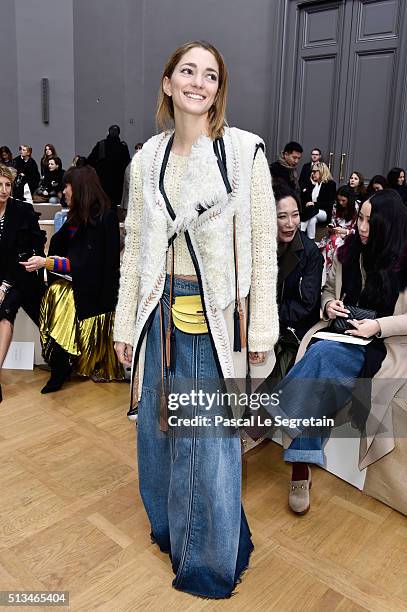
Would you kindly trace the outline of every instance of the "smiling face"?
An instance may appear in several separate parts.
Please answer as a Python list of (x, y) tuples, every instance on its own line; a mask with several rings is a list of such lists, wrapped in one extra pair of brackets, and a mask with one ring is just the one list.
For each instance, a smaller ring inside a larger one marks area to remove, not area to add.
[(4, 176), (0, 176), (0, 206), (3, 207), (6, 203), (8, 199), (11, 195), (12, 185), (11, 180)]
[(198, 47), (194, 47), (185, 53), (176, 66), (170, 78), (164, 76), (163, 87), (165, 94), (171, 97), (173, 102), (175, 118), (181, 114), (185, 114), (198, 116), (207, 115), (215, 100), (218, 89), (219, 75), (219, 66), (213, 54), (205, 49)]
[(58, 167), (54, 159), (51, 159), (48, 163), (49, 170), (51, 171), (51, 172), (56, 170)]
[(403, 170), (402, 170), (399, 175), (397, 182), (399, 186), (403, 186), (405, 181), (405, 174)]
[(363, 204), (359, 212), (357, 224), (358, 228), (359, 234), (362, 244), (367, 244), (369, 236), (370, 228), (370, 218), (371, 214), (372, 206), (369, 200), (366, 200)]
[(277, 205), (277, 239), (279, 243), (288, 243), (292, 241), (300, 223), (300, 217), (297, 203), (292, 196), (287, 196), (278, 201)]

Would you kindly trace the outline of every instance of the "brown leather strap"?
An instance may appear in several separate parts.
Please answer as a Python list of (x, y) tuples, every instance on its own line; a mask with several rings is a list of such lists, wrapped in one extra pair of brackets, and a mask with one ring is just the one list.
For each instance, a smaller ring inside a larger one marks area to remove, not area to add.
[(168, 410), (166, 393), (165, 384), (165, 362), (164, 343), (163, 332), (164, 320), (163, 305), (161, 299), (159, 303), (160, 315), (160, 337), (161, 359), (161, 383), (160, 406), (160, 430), (164, 432), (168, 431)]

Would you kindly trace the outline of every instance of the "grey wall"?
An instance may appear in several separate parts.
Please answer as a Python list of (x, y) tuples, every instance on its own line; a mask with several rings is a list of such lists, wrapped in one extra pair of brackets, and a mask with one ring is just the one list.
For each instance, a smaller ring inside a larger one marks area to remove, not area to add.
[(116, 122), (121, 126), (122, 134), (132, 148), (137, 141), (146, 139), (155, 133), (154, 113), (159, 82), (165, 60), (174, 49), (187, 40), (206, 39), (213, 43), (223, 52), (230, 71), (230, 87), (228, 118), (230, 124), (259, 133), (268, 141), (269, 137), (270, 103), (272, 90), (273, 35), (274, 13), (279, 0), (230, 0), (220, 5), (217, 0), (138, 0), (117, 0), (112, 11), (112, 0), (73, 0), (74, 14), (76, 152), (87, 153), (96, 141), (104, 136), (109, 125)]
[(196, 39), (205, 39), (217, 46), (224, 56), (230, 72), (230, 88), (228, 110), (228, 123), (258, 133), (268, 141), (270, 110), (272, 58), (273, 40), (271, 34), (274, 17), (274, 8), (278, 1), (254, 0), (233, 0), (221, 3), (216, 0), (178, 0), (174, 2), (167, 0), (149, 0), (145, 4), (145, 10), (143, 18), (144, 48), (143, 68), (144, 74), (144, 126), (143, 137), (147, 138), (154, 130), (154, 122), (153, 118), (156, 98), (161, 73), (166, 59), (175, 48), (186, 41)]
[(128, 0), (92, 0), (74, 0), (74, 59), (75, 77), (76, 153), (87, 155), (96, 141), (106, 136), (109, 125), (118, 123), (121, 127), (123, 136), (126, 136), (124, 128), (125, 116), (125, 85), (127, 64), (125, 57), (127, 43), (126, 36), (128, 6), (133, 3)]
[(0, 57), (3, 58), (2, 65), (1, 105), (0, 120), (0, 144), (9, 146), (15, 156), (18, 151), (18, 135), (19, 129), (18, 120), (17, 71), (16, 36), (15, 17), (14, 0), (2, 0), (0, 26)]
[[(74, 148), (74, 99), (73, 66), (73, 27), (72, 0), (15, 0), (17, 53), (18, 97), (19, 140), (32, 146), (34, 158), (38, 161), (42, 154), (44, 144), (49, 142), (54, 144), (65, 165), (70, 162)], [(48, 77), (50, 85), (50, 121), (48, 125), (42, 123), (41, 112), (40, 84), (43, 77)]]

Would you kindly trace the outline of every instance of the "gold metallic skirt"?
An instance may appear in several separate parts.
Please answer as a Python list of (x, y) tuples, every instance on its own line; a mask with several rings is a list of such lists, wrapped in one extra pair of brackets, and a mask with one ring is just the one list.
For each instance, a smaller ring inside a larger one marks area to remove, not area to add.
[(52, 347), (54, 342), (61, 346), (71, 357), (74, 371), (81, 376), (91, 377), (95, 380), (103, 381), (120, 380), (124, 379), (124, 373), (114, 351), (113, 338), (114, 312), (110, 312), (85, 319), (81, 321), (77, 319), (73, 291), (71, 283), (63, 279), (59, 279), (48, 287), (41, 304), (39, 328), (44, 359), (49, 362)]

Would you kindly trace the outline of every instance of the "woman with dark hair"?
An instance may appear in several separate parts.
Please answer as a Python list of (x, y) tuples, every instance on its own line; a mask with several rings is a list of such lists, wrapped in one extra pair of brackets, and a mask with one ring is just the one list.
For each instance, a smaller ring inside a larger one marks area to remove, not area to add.
[(64, 171), (62, 167), (62, 163), (60, 158), (55, 156), (48, 156), (48, 167), (44, 170), (44, 174), (35, 195), (40, 197), (38, 199), (41, 201), (45, 200), (51, 203), (58, 203), (62, 195)]
[[(293, 441), (284, 453), (285, 460), (293, 464), (289, 504), (296, 514), (304, 514), (310, 508), (309, 493), (312, 478), (308, 463), (324, 464), (323, 444), (326, 431), (308, 425), (303, 419), (333, 417), (350, 399), (358, 379), (396, 378), (400, 383), (396, 391), (403, 385), (407, 376), (407, 360), (404, 355), (403, 337), (407, 336), (407, 293), (400, 294), (400, 253), (404, 250), (407, 239), (407, 210), (397, 193), (391, 190), (385, 190), (377, 193), (363, 203), (359, 213), (356, 233), (348, 237), (335, 256), (333, 266), (322, 293), (323, 320), (306, 334), (299, 349), (296, 364), (275, 391), (280, 393), (280, 403), (272, 415), (287, 419), (299, 419), (295, 426), (284, 430)], [(385, 413), (394, 396), (392, 386), (381, 392), (380, 398), (376, 397), (377, 386), (371, 385), (371, 405), (376, 412), (374, 418), (376, 425), (372, 438), (377, 430), (378, 418)], [(321, 334), (321, 330), (328, 321), (335, 322), (346, 318), (344, 334), (328, 331)], [(365, 464), (370, 462), (375, 440), (369, 440), (362, 458)], [(317, 330), (322, 338), (316, 341), (317, 334), (307, 350), (307, 346)], [(359, 420), (361, 412), (356, 411)]]
[[(260, 136), (225, 125), (228, 80), (226, 63), (217, 49), (206, 41), (194, 41), (180, 46), (166, 62), (159, 88), (156, 119), (163, 131), (146, 142), (132, 160), (128, 214), (125, 221), (126, 236), (115, 325), (116, 350), (121, 362), (132, 365), (132, 397), (128, 418), (138, 418), (137, 436), (139, 487), (150, 522), (153, 541), (171, 557), (175, 588), (204, 598), (229, 598), (248, 563), (254, 545), (241, 503), (241, 442), (238, 428), (227, 425), (233, 412), (216, 395), (226, 385), (234, 385), (235, 379), (245, 380), (249, 364), (254, 377), (264, 377), (273, 368), (273, 348), (278, 336), (278, 317), (275, 293), (277, 276), (275, 207), (269, 170)], [(172, 396), (182, 389), (188, 397), (182, 406), (173, 406), (168, 418), (166, 389), (169, 382)], [(205, 390), (214, 401), (211, 407), (200, 401), (197, 406), (191, 394)], [(250, 321), (246, 316), (250, 291)], [(215, 415), (222, 420), (216, 427)]]
[[(19, 201), (11, 197), (14, 174), (11, 168), (0, 165), (0, 371), (12, 340), (14, 323), (18, 310), (21, 305), (37, 326), (38, 324), (41, 298), (44, 290), (43, 278), (41, 274), (29, 275), (19, 263), (26, 260), (33, 254), (44, 255), (45, 233), (40, 230), (37, 217), (31, 205), (25, 202)], [(0, 385), (0, 402), (2, 397)]]
[(305, 233), (300, 231), (300, 208), (299, 197), (295, 191), (283, 184), (274, 186), (277, 217), (278, 268), (277, 299), (279, 311), (280, 334), (278, 342), (275, 348), (276, 362), (270, 380), (281, 380), (293, 365), (301, 341), (306, 332), (320, 319), (321, 288), (323, 265), (323, 259), (314, 241), (308, 238)]
[(8, 146), (1, 146), (0, 149), (0, 164), (7, 167), (14, 167), (14, 163), (12, 153)]
[(390, 188), (387, 179), (382, 174), (373, 176), (368, 185), (366, 191), (366, 199), (371, 197), (375, 193), (382, 190)]
[(57, 157), (58, 155), (55, 148), (53, 144), (45, 144), (43, 155), (40, 162), (41, 175), (43, 178), (48, 169), (48, 164), (50, 157)]
[(23, 265), (30, 273), (45, 267), (52, 280), (43, 298), (40, 315), (40, 334), (44, 357), (51, 367), (51, 377), (41, 392), (50, 393), (60, 389), (72, 370), (82, 376), (91, 376), (97, 380), (109, 381), (123, 379), (123, 372), (115, 357), (112, 338), (114, 315), (119, 282), (119, 262), (120, 246), (119, 227), (116, 214), (110, 210), (110, 203), (93, 168), (86, 166), (68, 170), (65, 177), (65, 194), (69, 208), (67, 221), (51, 239), (48, 257), (33, 256)]
[(403, 168), (398, 167), (394, 167), (388, 172), (387, 179), (389, 186), (397, 191), (405, 204), (407, 203), (407, 190), (405, 172)]
[(329, 273), (333, 262), (333, 258), (337, 248), (343, 245), (345, 238), (350, 235), (355, 233), (355, 229), (357, 220), (357, 208), (354, 190), (346, 184), (337, 190), (336, 199), (333, 209), (331, 222), (328, 226), (328, 235), (323, 237), (318, 244), (319, 248), (325, 252), (326, 270), (327, 274)]
[(364, 176), (358, 171), (353, 171), (349, 178), (348, 185), (353, 191), (355, 195), (355, 202), (359, 203), (363, 202), (366, 198), (366, 189), (364, 183)]

